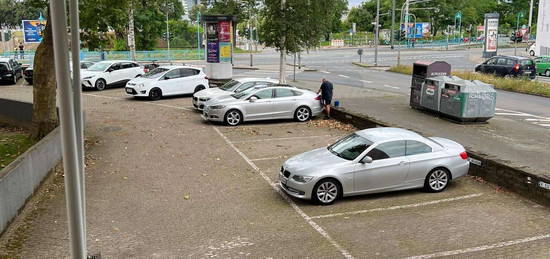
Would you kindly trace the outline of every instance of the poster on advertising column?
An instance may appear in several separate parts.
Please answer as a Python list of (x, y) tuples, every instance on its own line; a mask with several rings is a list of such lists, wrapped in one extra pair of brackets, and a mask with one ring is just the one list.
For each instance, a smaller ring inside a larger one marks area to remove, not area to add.
[(207, 23), (206, 27), (207, 45), (207, 62), (210, 63), (219, 63), (219, 42), (218, 23)]
[(485, 58), (494, 57), (497, 53), (498, 34), (499, 18), (499, 13), (489, 13), (485, 15), (485, 40), (483, 56)]
[(24, 42), (27, 43), (40, 43), (42, 40), (42, 34), (44, 29), (46, 25), (46, 20), (22, 20), (23, 36)]

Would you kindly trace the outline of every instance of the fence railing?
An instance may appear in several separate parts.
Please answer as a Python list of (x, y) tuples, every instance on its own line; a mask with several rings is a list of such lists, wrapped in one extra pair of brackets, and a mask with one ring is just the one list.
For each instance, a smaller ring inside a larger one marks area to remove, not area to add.
[[(180, 49), (174, 50), (136, 51), (136, 61), (169, 61), (192, 60), (204, 60), (205, 58), (204, 50), (190, 49)], [(81, 60), (97, 61), (104, 60), (131, 60), (131, 55), (130, 51), (81, 51), (80, 56)], [(33, 63), (35, 52), (33, 51), (25, 51), (24, 53), (16, 52), (1, 52), (0, 57), (9, 57), (17, 59), (20, 63), (27, 64)]]

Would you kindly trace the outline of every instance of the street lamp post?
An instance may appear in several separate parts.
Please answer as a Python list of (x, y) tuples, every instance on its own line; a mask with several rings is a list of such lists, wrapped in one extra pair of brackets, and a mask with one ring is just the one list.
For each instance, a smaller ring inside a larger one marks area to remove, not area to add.
[(197, 11), (197, 44), (198, 52), (197, 50), (198, 58), (199, 59), (201, 59), (201, 47), (200, 30), (200, 19), (201, 15), (200, 11)]
[(375, 23), (375, 54), (374, 65), (376, 66), (378, 65), (377, 60), (378, 62), (378, 50), (379, 32), (379, 19), (380, 13), (379, 15), (380, 4), (380, 0), (377, 0), (376, 18)]
[(171, 60), (170, 43), (170, 39), (169, 24), (169, 18), (168, 14), (169, 10), (169, 6), (167, 3), (166, 8), (166, 36), (167, 46), (168, 56), (168, 60), (170, 63), (170, 64), (172, 63)]

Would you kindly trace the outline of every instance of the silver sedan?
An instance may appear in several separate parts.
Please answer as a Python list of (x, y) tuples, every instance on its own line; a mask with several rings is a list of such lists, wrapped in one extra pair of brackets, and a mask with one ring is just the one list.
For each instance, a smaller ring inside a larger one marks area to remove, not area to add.
[(348, 196), (401, 190), (419, 188), (423, 188), (431, 192), (439, 192), (444, 190), (449, 184), (451, 180), (466, 175), (469, 169), (468, 157), (463, 146), (449, 139), (435, 137), (427, 138), (411, 131), (395, 128), (373, 128), (356, 132), (341, 139), (330, 146), (317, 149), (292, 157), (283, 164), (279, 175), (281, 188), (288, 194), (294, 197), (311, 200), (324, 205), (332, 204), (337, 198)]
[(235, 126), (245, 121), (269, 120), (274, 119), (295, 119), (301, 122), (307, 121), (311, 118), (320, 114), (322, 109), (318, 95), (312, 91), (281, 85), (275, 86), (263, 86), (255, 87), (240, 93), (233, 94), (225, 98), (215, 99), (206, 102), (202, 116), (204, 120), (223, 122), (231, 126)]

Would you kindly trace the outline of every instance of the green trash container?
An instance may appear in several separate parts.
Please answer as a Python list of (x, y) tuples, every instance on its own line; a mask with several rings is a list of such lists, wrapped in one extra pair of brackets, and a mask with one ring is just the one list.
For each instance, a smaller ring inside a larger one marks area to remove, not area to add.
[(493, 86), (476, 80), (474, 81), (460, 80), (462, 81), (447, 82), (441, 90), (440, 103), (440, 112), (444, 115), (453, 119), (464, 122), (481, 122), (486, 121), (494, 116), (496, 105), (496, 92)]

